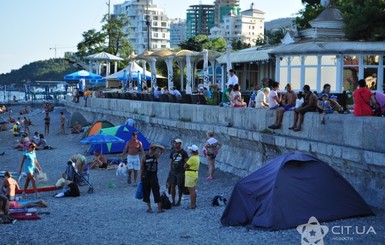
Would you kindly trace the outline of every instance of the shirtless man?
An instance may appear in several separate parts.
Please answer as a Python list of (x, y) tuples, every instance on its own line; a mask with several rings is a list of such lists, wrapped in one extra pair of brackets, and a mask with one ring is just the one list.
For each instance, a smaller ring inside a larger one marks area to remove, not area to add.
[(106, 156), (101, 154), (100, 150), (95, 150), (94, 153), (95, 158), (93, 160), (90, 165), (90, 169), (92, 169), (96, 167), (103, 168), (107, 168), (108, 164), (107, 162), (107, 158)]
[(15, 200), (16, 190), (19, 190), (20, 188), (16, 180), (12, 178), (12, 176), (10, 172), (6, 172), (4, 176), (5, 178), (2, 184), (1, 189), (6, 188), (6, 197), (11, 201)]
[(126, 152), (127, 154), (128, 178), (128, 184), (131, 184), (131, 178), (132, 170), (134, 170), (134, 186), (136, 186), (137, 182), (137, 178), (138, 172), (140, 169), (140, 160), (139, 153), (140, 151), (143, 158), (145, 156), (143, 147), (142, 142), (137, 139), (137, 132), (133, 132), (132, 135), (131, 140), (127, 142), (121, 155), (123, 158)]
[(286, 111), (290, 110), (294, 110), (296, 103), (297, 98), (297, 94), (292, 90), (292, 88), (291, 84), (287, 84), (285, 88), (287, 92), (286, 93), (283, 97), (281, 105), (281, 107), (277, 108), (276, 111), (276, 116), (275, 123), (269, 126), (268, 128), (273, 129), (277, 129), (281, 128), (281, 125), (283, 117), (283, 113)]

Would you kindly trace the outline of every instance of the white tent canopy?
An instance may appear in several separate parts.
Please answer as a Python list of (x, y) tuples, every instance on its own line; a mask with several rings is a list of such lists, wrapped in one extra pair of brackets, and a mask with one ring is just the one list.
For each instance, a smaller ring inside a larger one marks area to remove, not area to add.
[[(106, 77), (104, 78), (107, 80), (119, 80), (119, 78), (124, 77), (124, 72), (125, 70), (127, 74), (129, 74), (131, 69), (132, 73), (136, 73), (139, 71), (142, 75), (143, 73), (143, 68), (140, 66), (135, 62), (130, 62), (128, 66), (121, 70), (117, 72)], [(145, 70), (146, 77), (151, 77), (151, 72)], [(165, 77), (158, 75), (157, 74), (157, 78), (165, 78)]]

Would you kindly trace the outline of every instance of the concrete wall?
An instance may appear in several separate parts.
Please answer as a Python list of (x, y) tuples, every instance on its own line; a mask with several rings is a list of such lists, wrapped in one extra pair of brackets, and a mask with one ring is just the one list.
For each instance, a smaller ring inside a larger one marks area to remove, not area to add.
[(350, 114), (331, 114), (326, 116), (326, 125), (320, 124), (319, 113), (306, 113), (304, 122), (303, 131), (295, 132), (288, 130), (293, 121), (293, 112), (285, 112), (282, 129), (271, 131), (266, 127), (274, 122), (275, 114), (273, 110), (233, 108), (227, 108), (215, 106), (141, 101), (115, 99), (89, 98), (88, 107), (83, 107), (82, 103), (74, 104), (69, 99), (65, 104), (69, 112), (80, 111), (89, 122), (101, 119), (106, 119), (117, 125), (123, 124), (128, 117), (134, 118), (137, 122), (137, 127), (150, 141), (169, 146), (172, 139), (181, 138), (184, 142), (184, 148), (193, 143), (203, 148), (207, 131), (214, 131), (215, 137), (223, 143), (223, 148), (217, 158), (217, 167), (224, 171), (233, 173), (239, 176), (246, 176), (260, 167), (268, 160), (286, 152), (297, 150), (314, 154), (318, 158), (328, 163), (345, 177), (365, 199), (370, 205), (385, 208), (385, 137), (382, 137), (385, 126), (385, 118), (375, 117), (355, 117)]

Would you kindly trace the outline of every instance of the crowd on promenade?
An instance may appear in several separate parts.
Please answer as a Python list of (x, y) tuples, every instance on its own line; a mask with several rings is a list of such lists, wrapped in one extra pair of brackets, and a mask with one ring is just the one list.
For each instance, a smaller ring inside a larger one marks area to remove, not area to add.
[[(294, 92), (290, 83), (286, 84), (284, 93), (279, 92), (280, 88), (280, 83), (276, 81), (270, 81), (267, 86), (256, 89), (250, 97), (248, 105), (244, 100), (240, 91), (240, 87), (238, 83), (238, 78), (234, 75), (234, 71), (230, 70), (230, 78), (227, 86), (222, 94), (222, 101), (221, 106), (227, 106), (237, 108), (251, 108), (276, 110), (276, 115), (275, 122), (268, 127), (271, 129), (280, 129), (284, 112), (287, 111), (294, 111), (294, 122), (288, 129), (295, 131), (301, 131), (304, 115), (308, 112), (320, 112), (320, 124), (326, 124), (326, 114), (335, 113), (351, 112), (339, 104), (337, 96), (331, 93), (331, 84), (324, 84), (322, 92), (312, 92), (309, 85), (304, 85), (301, 92), (298, 95)], [(354, 116), (385, 116), (385, 97), (384, 93), (378, 92), (373, 92), (367, 87), (367, 83), (364, 79), (358, 80), (358, 87), (353, 93), (353, 97), (354, 105), (353, 110)]]

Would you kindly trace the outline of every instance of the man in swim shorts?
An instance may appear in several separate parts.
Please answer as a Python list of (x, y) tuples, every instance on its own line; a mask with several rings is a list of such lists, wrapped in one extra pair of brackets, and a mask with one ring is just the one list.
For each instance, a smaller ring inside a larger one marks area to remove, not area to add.
[(127, 142), (124, 149), (122, 153), (122, 158), (127, 152), (127, 157), (128, 177), (128, 183), (130, 186), (131, 182), (131, 176), (133, 171), (134, 173), (134, 186), (138, 185), (137, 184), (137, 180), (138, 172), (140, 169), (140, 158), (139, 153), (141, 152), (142, 157), (144, 157), (144, 151), (143, 147), (142, 142), (137, 139), (137, 132), (133, 132), (132, 135), (131, 140)]

